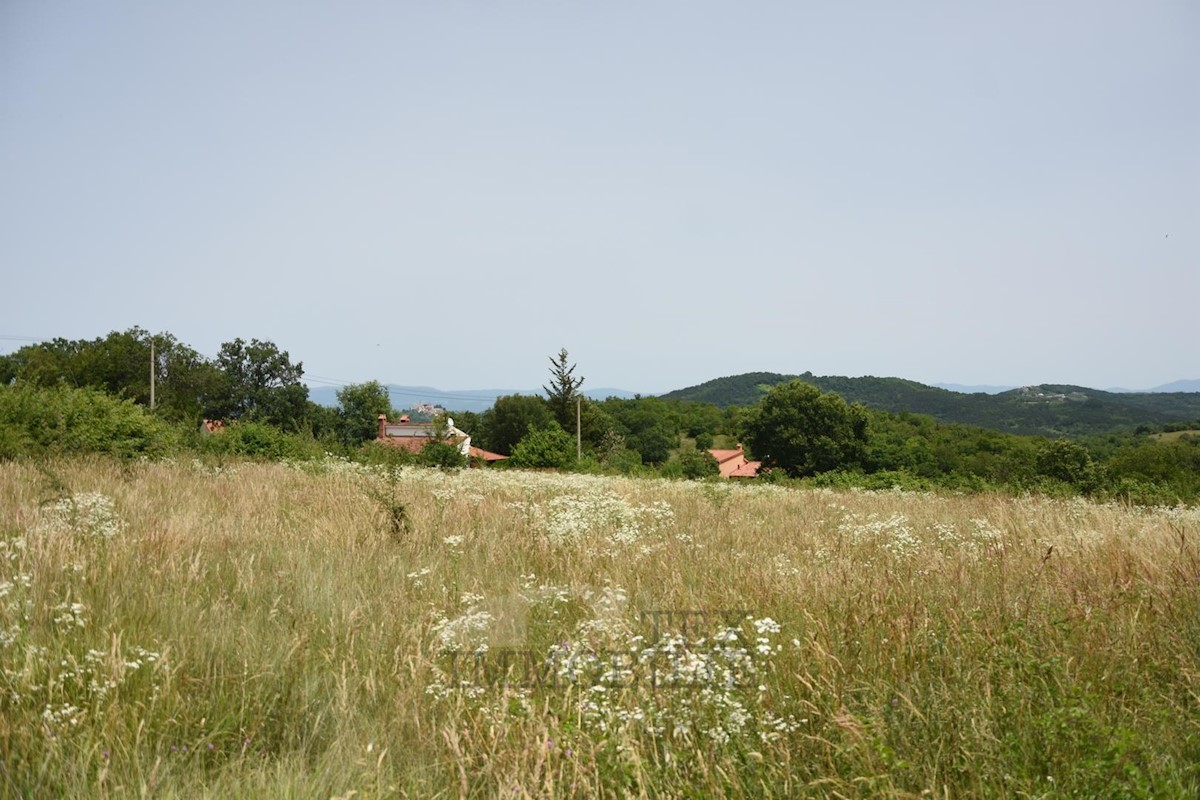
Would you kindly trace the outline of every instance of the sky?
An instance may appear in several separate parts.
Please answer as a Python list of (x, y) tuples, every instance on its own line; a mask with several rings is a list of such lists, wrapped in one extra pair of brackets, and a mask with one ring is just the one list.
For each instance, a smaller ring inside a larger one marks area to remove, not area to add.
[(91, 339), (135, 326), (168, 333), (210, 357), (232, 338), (272, 340), (313, 377), (458, 389), (538, 387), (548, 380), (548, 357), (565, 347), (589, 386), (659, 393), (746, 371), (904, 377), (922, 382), (1146, 388), (1200, 375), (1200, 4), (1187, 0), (1023, 2), (454, 2), (108, 2), (5, 0), (0, 5), (0, 354), (39, 338)]

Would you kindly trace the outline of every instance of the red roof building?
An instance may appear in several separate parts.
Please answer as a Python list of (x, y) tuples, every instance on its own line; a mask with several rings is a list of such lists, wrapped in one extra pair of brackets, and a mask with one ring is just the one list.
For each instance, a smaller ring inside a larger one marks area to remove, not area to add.
[[(378, 435), (376, 441), (387, 445), (401, 448), (413, 453), (420, 453), (426, 444), (436, 440), (437, 433), (433, 422), (411, 422), (406, 414), (401, 416), (397, 422), (388, 422), (386, 415), (381, 414), (378, 418)], [(482, 461), (486, 463), (507, 459), (504, 455), (493, 453), (471, 445), (471, 436), (453, 426), (453, 419), (446, 418), (446, 431), (449, 437), (448, 443), (455, 445), (470, 462)]]
[(747, 461), (743, 448), (740, 443), (735, 450), (710, 449), (708, 452), (717, 460), (721, 478), (752, 478), (756, 477), (761, 466), (761, 461)]
[[(420, 453), (425, 445), (436, 440), (437, 433), (433, 422), (410, 422), (408, 415), (402, 415), (398, 422), (389, 422), (386, 415), (380, 414), (378, 418), (378, 433), (376, 441), (390, 446), (399, 447), (413, 453)], [(452, 419), (447, 419), (446, 432), (450, 444), (456, 445), (465, 457), (470, 452), (470, 436), (455, 427)]]

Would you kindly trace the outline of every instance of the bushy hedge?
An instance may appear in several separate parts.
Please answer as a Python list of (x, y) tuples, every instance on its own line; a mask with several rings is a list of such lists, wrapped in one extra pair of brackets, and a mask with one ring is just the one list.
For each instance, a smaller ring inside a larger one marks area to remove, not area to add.
[(194, 448), (202, 452), (217, 455), (240, 456), (268, 460), (296, 459), (301, 460), (320, 458), (324, 452), (323, 446), (308, 434), (287, 433), (272, 425), (252, 422), (237, 422), (226, 426), (218, 433), (198, 434), (193, 441)]
[(171, 451), (177, 444), (176, 432), (129, 400), (121, 400), (101, 391), (89, 388), (78, 389), (62, 386), (46, 388), (21, 384), (12, 386), (0, 386), (0, 458), (8, 459), (41, 454), (64, 454), (103, 453), (124, 457), (161, 455)]

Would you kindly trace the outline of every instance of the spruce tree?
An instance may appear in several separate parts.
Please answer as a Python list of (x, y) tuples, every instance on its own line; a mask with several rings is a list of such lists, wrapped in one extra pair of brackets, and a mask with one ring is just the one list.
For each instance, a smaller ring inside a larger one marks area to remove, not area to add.
[(575, 430), (575, 407), (578, 390), (584, 381), (583, 377), (574, 378), (575, 364), (570, 364), (567, 350), (563, 347), (556, 357), (550, 357), (551, 367), (551, 378), (549, 386), (542, 386), (547, 396), (547, 402), (555, 418), (565, 430)]

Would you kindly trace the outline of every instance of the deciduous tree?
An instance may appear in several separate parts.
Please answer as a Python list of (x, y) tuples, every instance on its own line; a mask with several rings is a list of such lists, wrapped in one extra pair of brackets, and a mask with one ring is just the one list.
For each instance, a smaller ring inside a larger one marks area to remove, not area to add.
[(301, 363), (292, 364), (287, 351), (280, 351), (273, 342), (253, 339), (249, 344), (239, 338), (223, 344), (217, 358), (217, 365), (224, 373), (222, 390), (208, 408), (209, 416), (266, 422), (291, 430), (298, 430), (301, 426), (306, 408), (308, 389), (300, 382), (303, 372)]
[(744, 424), (745, 437), (756, 457), (764, 461), (765, 467), (780, 467), (793, 476), (805, 476), (840, 468), (855, 468), (862, 465), (868, 439), (868, 417), (865, 409), (857, 405), (849, 405), (839, 395), (822, 392), (812, 385), (797, 380), (773, 387), (748, 417)]
[[(217, 390), (220, 376), (217, 368), (191, 348), (179, 342), (169, 333), (155, 334), (136, 326), (125, 331), (115, 331), (93, 340), (68, 340), (60, 338), (23, 347), (0, 363), (0, 382), (7, 383), (17, 380), (44, 387), (63, 385), (80, 388), (91, 387), (145, 406), (150, 404), (150, 373), (152, 367), (155, 375), (155, 406), (157, 415), (176, 420), (199, 417), (206, 398)], [(151, 366), (152, 344), (154, 358)]]
[(481, 448), (505, 455), (511, 455), (516, 444), (533, 428), (544, 428), (555, 419), (545, 400), (539, 396), (517, 394), (498, 397), (492, 407), (481, 414), (480, 429), (472, 438)]
[(378, 418), (381, 414), (393, 416), (388, 390), (376, 380), (364, 383), (349, 385), (337, 391), (338, 402), (339, 437), (344, 444), (355, 446), (375, 438), (378, 430)]

